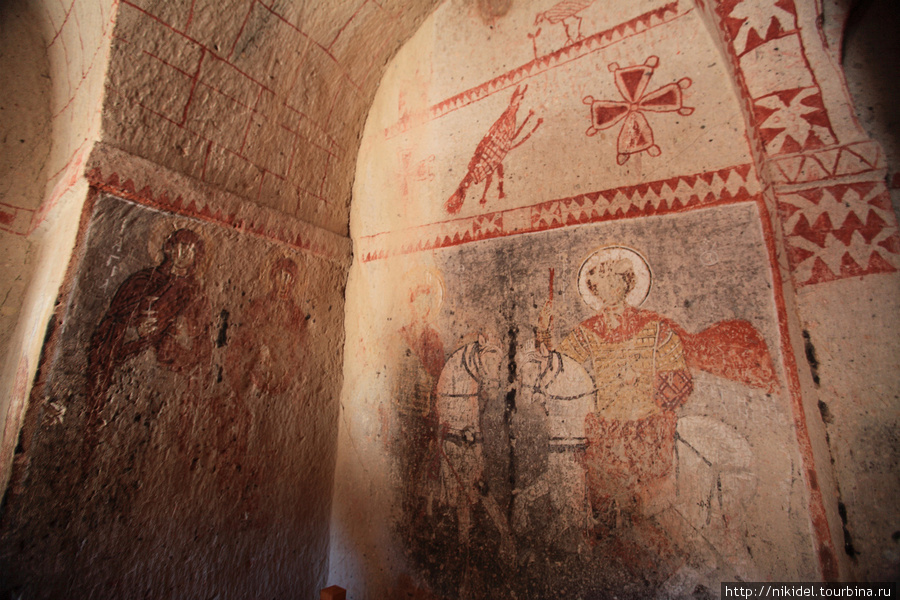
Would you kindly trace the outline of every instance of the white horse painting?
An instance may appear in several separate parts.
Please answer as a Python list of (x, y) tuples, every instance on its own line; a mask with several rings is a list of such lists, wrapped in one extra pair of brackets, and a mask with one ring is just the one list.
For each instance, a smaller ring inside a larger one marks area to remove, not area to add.
[(548, 433), (546, 470), (527, 488), (517, 491), (514, 503), (513, 519), (517, 531), (522, 532), (528, 525), (529, 506), (542, 496), (548, 496), (553, 517), (541, 530), (543, 542), (562, 549), (577, 548), (579, 552), (584, 552), (592, 519), (581, 456), (585, 447), (585, 417), (594, 407), (596, 391), (593, 381), (583, 366), (567, 356), (554, 352), (532, 354), (522, 367), (519, 386), (522, 409), (538, 408), (531, 413), (545, 416)]
[(483, 484), (484, 468), (483, 433), (481, 425), (481, 417), (487, 389), (497, 389), (500, 374), (501, 354), (499, 348), (486, 342), (483, 336), (464, 346), (451, 355), (444, 366), (437, 385), (437, 409), (440, 434), (442, 495), (448, 505), (455, 508), (458, 524), (459, 543), (466, 549), (470, 544), (474, 509), (480, 502), (501, 535), (501, 552), (511, 557), (515, 555), (514, 543), (506, 517), (495, 499)]

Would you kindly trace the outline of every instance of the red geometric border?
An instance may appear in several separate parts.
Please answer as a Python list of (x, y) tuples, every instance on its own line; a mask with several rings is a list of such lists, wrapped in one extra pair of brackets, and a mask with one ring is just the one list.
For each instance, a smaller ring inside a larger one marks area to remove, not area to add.
[(528, 206), (426, 225), (399, 231), (362, 237), (357, 241), (357, 254), (364, 263), (394, 256), (447, 247), (493, 238), (542, 231), (581, 224), (677, 213), (695, 209), (755, 200), (760, 192), (758, 180), (751, 164), (744, 164), (704, 173), (674, 177), (649, 183), (587, 193)]
[[(89, 183), (95, 189), (132, 202), (171, 213), (197, 219), (284, 244), (292, 248), (308, 252), (320, 257), (339, 262), (348, 260), (350, 253), (349, 240), (307, 224), (290, 219), (279, 213), (262, 209), (249, 211), (244, 207), (224, 209), (207, 202), (198, 204), (195, 200), (185, 200), (182, 195), (172, 194), (165, 190), (154, 192), (147, 184), (138, 191), (132, 179), (120, 180), (119, 174), (114, 172), (104, 177), (99, 167), (95, 167), (85, 175)], [(337, 243), (329, 237), (337, 238), (345, 243)], [(346, 254), (341, 250), (346, 247)]]
[(866, 275), (897, 272), (900, 262), (900, 234), (888, 191), (883, 181), (864, 181), (855, 183), (825, 185), (778, 194), (778, 204), (792, 276), (797, 287)]
[(884, 157), (879, 145), (873, 141), (863, 141), (840, 146), (835, 146), (817, 151), (810, 151), (800, 154), (784, 157), (775, 157), (769, 160), (770, 169), (769, 174), (774, 184), (793, 184), (806, 183), (853, 175), (867, 174), (885, 167)]
[(389, 139), (415, 126), (440, 117), (446, 114), (483, 99), (495, 93), (511, 87), (524, 80), (607, 47), (615, 43), (676, 19), (690, 12), (692, 8), (685, 10), (679, 10), (679, 1), (675, 1), (626, 21), (612, 28), (594, 34), (549, 54), (540, 57), (484, 83), (455, 95), (432, 106), (421, 113), (402, 116), (398, 122), (385, 129), (384, 136)]

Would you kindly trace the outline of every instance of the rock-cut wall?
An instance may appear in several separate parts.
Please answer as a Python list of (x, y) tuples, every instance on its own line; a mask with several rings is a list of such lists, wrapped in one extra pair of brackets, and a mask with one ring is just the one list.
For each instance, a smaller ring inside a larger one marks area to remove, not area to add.
[[(834, 53), (817, 33), (815, 3), (745, 1), (546, 2), (507, 3), (501, 13), (486, 11), (487, 3), (444, 3), (391, 63), (371, 111), (359, 157), (351, 226), (356, 249), (347, 292), (347, 343), (330, 571), (361, 598), (630, 597), (701, 597), (718, 594), (720, 581), (869, 578), (898, 568), (890, 551), (898, 513), (857, 495), (857, 474), (871, 461), (884, 479), (872, 487), (880, 495), (896, 490), (891, 471), (870, 440), (885, 419), (896, 422), (896, 354), (889, 351), (898, 324), (889, 307), (897, 287), (898, 227), (883, 181), (884, 158), (854, 122)], [(828, 368), (809, 356), (834, 342), (846, 345), (841, 359), (830, 352)], [(846, 549), (846, 536), (867, 540), (865, 551)], [(856, 351), (872, 359), (865, 367), (853, 362)], [(842, 317), (833, 312), (842, 303), (853, 311)]]

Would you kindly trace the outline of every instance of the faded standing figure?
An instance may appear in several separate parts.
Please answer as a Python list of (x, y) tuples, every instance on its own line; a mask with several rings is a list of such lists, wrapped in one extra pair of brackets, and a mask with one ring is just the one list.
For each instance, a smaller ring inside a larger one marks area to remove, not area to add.
[(300, 271), (295, 261), (285, 256), (273, 260), (267, 271), (268, 293), (253, 300), (241, 318), (240, 328), (229, 350), (227, 365), (230, 383), (239, 396), (243, 396), (255, 388), (263, 394), (279, 394), (285, 391), (294, 380), (305, 375), (306, 357), (307, 317), (295, 299), (297, 287), (306, 285), (300, 276)]
[(204, 243), (200, 236), (188, 229), (179, 229), (170, 234), (162, 248), (163, 260), (159, 265), (135, 272), (121, 284), (92, 336), (88, 353), (87, 405), (82, 453), (82, 467), (85, 475), (90, 469), (100, 435), (101, 424), (105, 421), (103, 441), (115, 447), (104, 453), (126, 463), (120, 469), (138, 478), (137, 465), (153, 430), (157, 427), (157, 418), (166, 404), (177, 404), (172, 410), (182, 411), (189, 397), (198, 396), (206, 383), (204, 375), (209, 369), (212, 348), (209, 301), (195, 277), (197, 266), (204, 256)]
[[(277, 487), (269, 488), (272, 482), (288, 476), (296, 466), (288, 463), (284, 448), (298, 444), (302, 437), (295, 427), (300, 423), (311, 399), (301, 393), (312, 374), (308, 353), (309, 319), (297, 299), (306, 288), (307, 274), (294, 258), (273, 253), (261, 270), (268, 292), (255, 298), (236, 319), (234, 339), (228, 343), (226, 363), (227, 377), (233, 391), (218, 401), (215, 412), (207, 412), (207, 420), (198, 422), (198, 430), (210, 432), (197, 437), (215, 439), (214, 460), (209, 461), (214, 468), (219, 493), (232, 508), (232, 517), (246, 526), (262, 524), (274, 516), (273, 509), (257, 510), (262, 501), (274, 504), (272, 495)], [(290, 499), (284, 499), (285, 507), (290, 505)]]
[(403, 502), (404, 512), (410, 525), (420, 524), (424, 518), (431, 516), (439, 491), (440, 466), (435, 405), (435, 389), (445, 362), (444, 345), (434, 323), (443, 301), (443, 283), (439, 274), (431, 269), (418, 269), (407, 274), (405, 284), (406, 322), (397, 333), (393, 343), (397, 351), (395, 362), (399, 378), (394, 392), (396, 421), (392, 445), (397, 455), (403, 487)]

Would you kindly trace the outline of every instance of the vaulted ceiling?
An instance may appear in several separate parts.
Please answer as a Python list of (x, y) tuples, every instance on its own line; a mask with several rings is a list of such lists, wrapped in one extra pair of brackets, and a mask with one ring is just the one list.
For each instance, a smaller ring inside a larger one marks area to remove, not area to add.
[(118, 10), (106, 86), (101, 139), (104, 143), (336, 233), (347, 235), (348, 213), (357, 149), (369, 106), (387, 62), (435, 6), (436, 0), (178, 0), (121, 0)]

